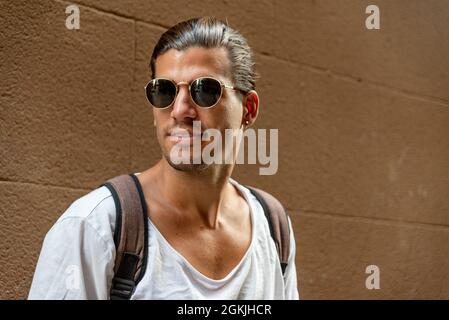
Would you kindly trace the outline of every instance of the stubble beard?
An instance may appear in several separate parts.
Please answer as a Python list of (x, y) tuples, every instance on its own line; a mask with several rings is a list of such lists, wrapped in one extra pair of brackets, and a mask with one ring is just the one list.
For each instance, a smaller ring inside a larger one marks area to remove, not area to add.
[(205, 169), (208, 169), (211, 165), (202, 162), (198, 164), (194, 163), (184, 163), (176, 164), (172, 162), (169, 155), (165, 151), (164, 153), (164, 157), (168, 163), (171, 167), (178, 171), (196, 173), (202, 173), (208, 171)]

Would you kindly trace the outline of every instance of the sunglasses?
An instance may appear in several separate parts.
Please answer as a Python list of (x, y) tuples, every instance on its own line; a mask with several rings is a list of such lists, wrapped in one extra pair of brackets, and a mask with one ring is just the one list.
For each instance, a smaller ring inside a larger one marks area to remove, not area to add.
[(170, 107), (174, 102), (179, 91), (179, 85), (188, 85), (190, 96), (195, 105), (202, 108), (210, 108), (216, 105), (222, 96), (224, 88), (235, 90), (246, 93), (244, 90), (231, 86), (226, 85), (217, 79), (210, 77), (201, 77), (194, 80), (189, 83), (184, 81), (176, 83), (172, 80), (161, 78), (152, 79), (145, 87), (147, 99), (153, 107), (161, 109)]

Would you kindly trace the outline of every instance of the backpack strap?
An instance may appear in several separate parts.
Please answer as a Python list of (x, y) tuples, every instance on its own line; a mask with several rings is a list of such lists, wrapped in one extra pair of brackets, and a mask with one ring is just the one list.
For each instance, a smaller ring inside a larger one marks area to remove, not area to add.
[(272, 195), (264, 191), (254, 187), (246, 186), (260, 203), (263, 209), (269, 225), (271, 236), (274, 241), (280, 261), (282, 272), (284, 275), (288, 262), (290, 243), (290, 231), (288, 221), (288, 214), (280, 202)]
[(110, 300), (129, 300), (134, 291), (137, 284), (142, 278), (146, 269), (148, 245), (148, 221), (146, 204), (140, 183), (134, 174), (126, 174), (110, 179), (99, 187), (106, 186), (110, 191), (114, 199), (116, 210), (116, 221), (114, 233), (114, 239), (116, 250), (114, 273), (110, 294)]

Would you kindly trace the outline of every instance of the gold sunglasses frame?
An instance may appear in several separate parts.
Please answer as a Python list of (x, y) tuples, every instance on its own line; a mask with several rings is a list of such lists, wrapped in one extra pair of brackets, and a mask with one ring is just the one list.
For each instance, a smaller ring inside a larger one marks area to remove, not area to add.
[[(207, 77), (200, 77), (193, 80), (191, 82), (183, 81), (177, 83), (173, 80), (165, 78), (159, 78), (151, 79), (145, 87), (144, 86), (146, 96), (148, 101), (151, 105), (154, 108), (163, 110), (171, 107), (175, 103), (179, 90), (179, 85), (187, 85), (189, 90), (189, 95), (191, 100), (196, 107), (203, 109), (209, 109), (217, 105), (221, 99), (223, 92), (224, 88), (230, 89), (241, 92), (245, 94), (248, 92), (237, 87), (227, 85), (218, 79), (213, 77)], [(194, 100), (191, 93), (191, 86), (193, 82), (200, 80), (201, 79), (212, 79), (218, 82), (221, 86), (220, 95), (215, 104), (208, 107), (204, 107), (197, 104)], [(152, 104), (148, 97), (147, 90), (148, 85), (157, 80), (167, 80), (173, 83), (176, 89), (175, 95), (173, 100), (168, 106), (164, 107), (157, 107)]]

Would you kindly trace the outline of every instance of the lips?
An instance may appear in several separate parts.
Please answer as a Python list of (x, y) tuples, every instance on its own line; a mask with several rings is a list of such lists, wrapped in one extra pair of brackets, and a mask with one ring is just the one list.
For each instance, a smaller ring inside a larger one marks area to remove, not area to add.
[(201, 133), (197, 134), (194, 135), (192, 131), (187, 129), (176, 129), (169, 132), (168, 136), (171, 142), (190, 142), (194, 140), (192, 139), (197, 139), (201, 140), (202, 135)]

